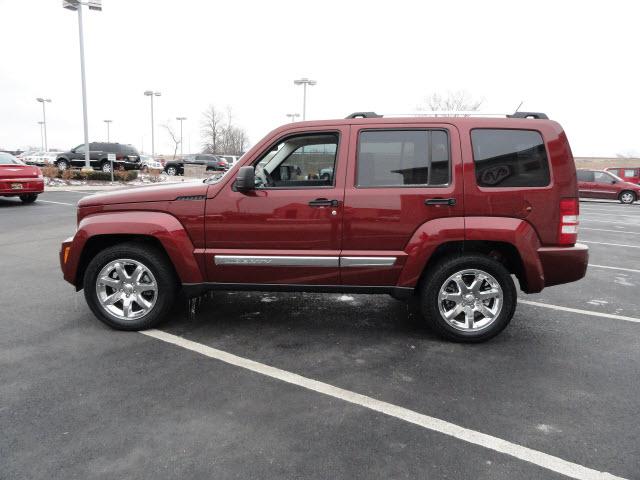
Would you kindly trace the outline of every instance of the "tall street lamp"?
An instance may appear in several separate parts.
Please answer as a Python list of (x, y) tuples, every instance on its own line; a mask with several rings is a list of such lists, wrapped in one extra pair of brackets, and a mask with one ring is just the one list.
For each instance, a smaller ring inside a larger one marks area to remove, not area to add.
[(144, 96), (149, 96), (151, 101), (151, 131), (152, 137), (151, 141), (152, 147), (152, 157), (155, 157), (155, 153), (154, 130), (154, 116), (153, 97), (156, 96), (161, 96), (161, 92), (155, 92), (151, 90), (148, 90), (144, 92)]
[(102, 120), (106, 123), (107, 129), (107, 143), (111, 142), (110, 141), (110, 123), (112, 123), (112, 120)]
[(38, 124), (40, 125), (41, 143), (41, 149), (42, 151), (46, 151), (44, 148), (43, 129), (44, 122), (43, 121), (39, 121)]
[(46, 113), (45, 104), (51, 102), (51, 99), (38, 97), (36, 100), (41, 103), (42, 103), (43, 113), (43, 123), (42, 121), (44, 132), (44, 151), (48, 151), (47, 142), (46, 120)]
[(297, 80), (294, 80), (294, 85), (303, 85), (303, 108), (302, 121), (306, 120), (306, 95), (307, 85), (312, 86), (316, 85), (318, 83), (314, 80), (312, 80), (305, 77), (302, 78)]
[(285, 115), (290, 118), (290, 120), (292, 123), (296, 121), (296, 118), (300, 116), (300, 114), (298, 113), (289, 113)]
[(176, 121), (177, 119), (180, 123), (180, 151), (181, 157), (183, 154), (183, 121), (187, 119), (187, 117), (176, 117)]
[(85, 2), (78, 0), (63, 0), (63, 7), (70, 10), (78, 12), (79, 41), (80, 51), (81, 79), (82, 86), (83, 108), (84, 135), (85, 153), (85, 166), (81, 169), (84, 171), (91, 171), (89, 143), (88, 126), (87, 99), (86, 90), (86, 81), (84, 57), (83, 22), (82, 21), (82, 6), (87, 5), (90, 10), (102, 11), (101, 0), (89, 0)]

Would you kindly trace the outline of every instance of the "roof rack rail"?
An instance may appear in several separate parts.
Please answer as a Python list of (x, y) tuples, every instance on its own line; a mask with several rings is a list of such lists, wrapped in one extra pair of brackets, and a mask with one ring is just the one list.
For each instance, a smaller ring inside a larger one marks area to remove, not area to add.
[(384, 117), (374, 112), (355, 112), (345, 117), (345, 119), (366, 118), (379, 118)]
[(545, 119), (549, 119), (549, 118), (545, 113), (537, 112), (518, 112), (518, 111), (510, 115), (507, 115), (508, 118), (522, 118)]

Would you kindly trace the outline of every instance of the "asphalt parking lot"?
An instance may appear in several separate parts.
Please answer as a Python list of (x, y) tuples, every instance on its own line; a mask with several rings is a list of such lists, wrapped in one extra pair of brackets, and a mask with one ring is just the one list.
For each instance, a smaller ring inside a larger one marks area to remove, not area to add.
[(0, 244), (4, 274), (0, 296), (0, 479), (176, 478), (363, 478), (533, 479), (580, 478), (640, 478), (640, 317), (638, 297), (640, 282), (640, 206), (601, 202), (582, 202), (580, 239), (591, 249), (588, 277), (577, 283), (550, 288), (537, 295), (523, 295), (511, 325), (493, 341), (478, 345), (458, 345), (438, 339), (399, 303), (387, 296), (217, 292), (193, 309), (185, 303), (177, 305), (170, 321), (149, 335), (113, 331), (99, 323), (88, 310), (83, 296), (62, 280), (58, 263), (59, 242), (75, 231), (75, 204), (83, 192), (44, 193), (33, 206), (0, 197)]

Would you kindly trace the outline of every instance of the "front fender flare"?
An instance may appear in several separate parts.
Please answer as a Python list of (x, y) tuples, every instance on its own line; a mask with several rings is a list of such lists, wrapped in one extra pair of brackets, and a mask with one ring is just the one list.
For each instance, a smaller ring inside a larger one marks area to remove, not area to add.
[(129, 235), (153, 237), (159, 241), (172, 263), (179, 278), (182, 283), (203, 283), (204, 278), (194, 255), (194, 246), (184, 226), (173, 216), (168, 213), (141, 211), (98, 213), (83, 218), (72, 241), (68, 259), (64, 267), (64, 279), (76, 285), (77, 272), (82, 252), (87, 242), (92, 238), (97, 236), (118, 235)]

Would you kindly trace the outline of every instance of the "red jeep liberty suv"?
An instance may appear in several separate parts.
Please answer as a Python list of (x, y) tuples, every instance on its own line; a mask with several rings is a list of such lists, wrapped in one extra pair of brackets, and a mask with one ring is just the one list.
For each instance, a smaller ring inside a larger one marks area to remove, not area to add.
[(511, 321), (518, 298), (513, 275), (524, 293), (540, 292), (544, 287), (578, 280), (586, 274), (588, 247), (576, 243), (579, 205), (573, 156), (563, 129), (543, 114), (519, 112), (504, 118), (445, 117), (385, 118), (368, 111), (337, 120), (290, 123), (271, 132), (219, 179), (147, 187), (83, 197), (78, 204), (78, 231), (61, 245), (60, 260), (65, 279), (84, 293), (89, 306), (98, 318), (116, 329), (135, 330), (152, 328), (167, 314), (181, 289), (187, 296), (197, 296), (208, 289), (372, 293), (385, 293), (417, 305), (434, 330), (450, 340), (470, 342), (484, 341), (496, 335)]

